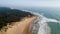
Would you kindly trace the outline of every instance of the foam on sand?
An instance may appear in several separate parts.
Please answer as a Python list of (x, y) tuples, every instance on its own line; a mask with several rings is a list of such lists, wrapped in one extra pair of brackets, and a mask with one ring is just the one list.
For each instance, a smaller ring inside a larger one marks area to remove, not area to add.
[(33, 13), (38, 16), (38, 20), (37, 24), (38, 22), (40, 27), (38, 33), (39, 34), (50, 34), (51, 30), (51, 29), (48, 25), (47, 23), (50, 22), (55, 22), (60, 24), (60, 21), (59, 21), (55, 19), (51, 19), (46, 17), (41, 14), (37, 13)]

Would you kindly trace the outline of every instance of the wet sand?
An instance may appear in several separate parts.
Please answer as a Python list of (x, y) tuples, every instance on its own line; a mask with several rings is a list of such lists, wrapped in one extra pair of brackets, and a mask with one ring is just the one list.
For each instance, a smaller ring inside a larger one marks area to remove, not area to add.
[(5, 32), (0, 33), (1, 34), (30, 34), (29, 26), (30, 28), (30, 26), (36, 18), (36, 16), (34, 16), (29, 18), (27, 17), (23, 19), (21, 20), (23, 21), (17, 22), (11, 27), (13, 28), (7, 28), (9, 29)]

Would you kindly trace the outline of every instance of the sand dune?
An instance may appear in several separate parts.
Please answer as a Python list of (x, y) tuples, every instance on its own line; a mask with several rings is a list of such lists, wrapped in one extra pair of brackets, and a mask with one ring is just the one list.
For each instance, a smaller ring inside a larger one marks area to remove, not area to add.
[(36, 18), (35, 16), (31, 17), (27, 18), (29, 17), (27, 17), (23, 19), (21, 20), (23, 21), (17, 22), (11, 27), (13, 28), (8, 28), (8, 29), (5, 33), (4, 31), (0, 32), (0, 34), (30, 34), (30, 32), (29, 28), (32, 23)]

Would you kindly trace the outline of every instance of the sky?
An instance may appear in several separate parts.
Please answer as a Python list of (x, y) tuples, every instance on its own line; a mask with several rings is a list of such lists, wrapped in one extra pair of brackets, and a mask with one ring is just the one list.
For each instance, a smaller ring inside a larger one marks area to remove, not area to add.
[(60, 0), (0, 0), (0, 5), (3, 6), (22, 6), (35, 7), (60, 7)]

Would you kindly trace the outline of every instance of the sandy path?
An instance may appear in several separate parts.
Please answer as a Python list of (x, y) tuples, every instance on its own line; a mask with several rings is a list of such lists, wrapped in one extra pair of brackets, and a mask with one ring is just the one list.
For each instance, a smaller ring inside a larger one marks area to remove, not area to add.
[(27, 18), (26, 18), (23, 20), (19, 22), (15, 22), (17, 23), (13, 26), (11, 27), (13, 28), (9, 28), (6, 33), (7, 34), (30, 34), (29, 31), (29, 27), (36, 18), (34, 15), (33, 17)]

